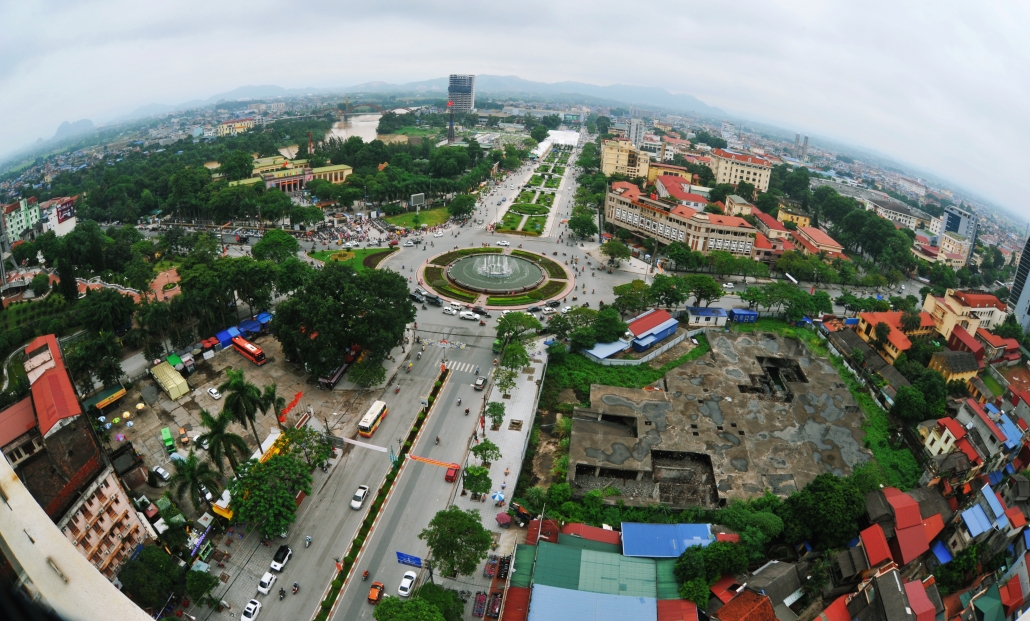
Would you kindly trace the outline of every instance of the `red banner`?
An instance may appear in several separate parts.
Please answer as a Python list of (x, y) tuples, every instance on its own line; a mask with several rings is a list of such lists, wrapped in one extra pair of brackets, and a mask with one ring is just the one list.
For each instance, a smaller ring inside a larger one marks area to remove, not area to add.
[(297, 405), (303, 394), (303, 392), (299, 392), (295, 394), (294, 399), (281, 411), (279, 419), (281, 423), (286, 421), (286, 415)]

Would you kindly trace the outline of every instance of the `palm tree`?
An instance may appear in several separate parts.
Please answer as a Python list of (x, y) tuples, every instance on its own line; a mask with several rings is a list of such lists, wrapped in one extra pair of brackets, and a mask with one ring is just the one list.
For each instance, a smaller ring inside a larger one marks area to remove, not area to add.
[(262, 394), (257, 386), (245, 380), (243, 371), (227, 369), (226, 374), (229, 379), (217, 388), (225, 395), (224, 410), (228, 410), (236, 421), (245, 426), (249, 421), (259, 448), (262, 443), (256, 429), (256, 416), (259, 411), (263, 411)]
[(286, 404), (285, 398), (277, 394), (277, 385), (273, 383), (269, 385), (265, 385), (262, 395), (262, 400), (263, 404), (262, 411), (265, 412), (271, 407), (277, 422), (281, 430), (283, 428), (280, 419), (280, 413), (282, 409)]
[(910, 310), (905, 310), (902, 315), (900, 320), (902, 332), (907, 333), (920, 329), (922, 321), (920, 313)]
[(174, 492), (177, 498), (182, 499), (183, 495), (188, 493), (190, 502), (198, 514), (200, 510), (199, 504), (202, 498), (210, 507), (210, 501), (206, 500), (200, 486), (205, 487), (213, 493), (218, 490), (219, 480), (216, 472), (207, 461), (202, 461), (197, 458), (195, 452), (191, 450), (186, 460), (173, 460), (174, 472), (169, 481), (169, 486)]
[(230, 412), (223, 410), (216, 418), (204, 409), (200, 411), (201, 424), (209, 431), (196, 439), (201, 444), (207, 443), (209, 456), (220, 472), (224, 472), (224, 459), (228, 459), (230, 466), (234, 473), (238, 473), (239, 457), (246, 458), (249, 450), (245, 441), (242, 437), (228, 430), (228, 426), (234, 419)]

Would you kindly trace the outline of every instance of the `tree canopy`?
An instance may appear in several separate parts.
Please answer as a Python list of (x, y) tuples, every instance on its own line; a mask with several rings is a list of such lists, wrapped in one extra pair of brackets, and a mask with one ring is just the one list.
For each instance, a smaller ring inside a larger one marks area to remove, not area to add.
[(442, 573), (447, 574), (457, 573), (461, 575), (470, 575), (477, 570), (479, 563), (486, 558), (492, 542), (491, 534), (482, 526), (479, 510), (464, 511), (453, 505), (437, 513), (430, 522), (428, 527), (419, 534), (419, 539), (425, 541)]
[(233, 508), (238, 520), (258, 525), (266, 539), (275, 537), (288, 530), (296, 517), (296, 498), (300, 491), (310, 495), (312, 479), (310, 468), (294, 455), (274, 455), (264, 462), (252, 460), (241, 465), (239, 477), (231, 480), (228, 487), (233, 498)]

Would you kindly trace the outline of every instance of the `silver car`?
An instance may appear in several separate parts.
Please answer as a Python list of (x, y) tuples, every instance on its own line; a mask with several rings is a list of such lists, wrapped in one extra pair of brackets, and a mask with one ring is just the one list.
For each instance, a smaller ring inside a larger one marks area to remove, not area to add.
[(362, 507), (369, 490), (368, 485), (360, 485), (357, 490), (350, 503), (350, 507), (355, 510), (360, 510)]

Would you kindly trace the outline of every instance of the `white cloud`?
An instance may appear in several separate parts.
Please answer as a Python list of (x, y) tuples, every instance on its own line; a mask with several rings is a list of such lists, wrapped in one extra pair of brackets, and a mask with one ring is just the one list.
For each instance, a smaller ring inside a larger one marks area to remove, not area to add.
[(1030, 137), (1022, 108), (1030, 93), (1030, 53), (1024, 41), (1030, 10), (1022, 3), (788, 1), (591, 3), (534, 0), (517, 4), (450, 1), (281, 3), (268, 0), (152, 3), (99, 0), (88, 2), (3, 3), (0, 22), (10, 26), (0, 42), (0, 153), (11, 152), (41, 136), (49, 138), (62, 120), (110, 118), (150, 102), (176, 103), (250, 84), (327, 87), (377, 80), (404, 82), (463, 72), (515, 75), (531, 80), (642, 84), (692, 94), (731, 113), (872, 148), (969, 187), (1015, 210), (1022, 209), (1023, 146)]

